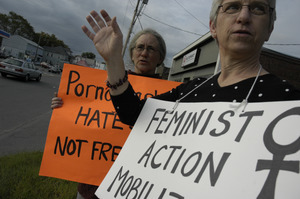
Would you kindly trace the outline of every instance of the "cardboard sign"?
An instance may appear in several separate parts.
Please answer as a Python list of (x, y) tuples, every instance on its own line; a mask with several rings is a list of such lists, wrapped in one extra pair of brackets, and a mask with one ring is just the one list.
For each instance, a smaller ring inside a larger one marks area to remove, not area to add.
[[(131, 130), (128, 126), (120, 122), (110, 99), (109, 91), (106, 87), (105, 81), (107, 77), (106, 71), (73, 65), (65, 64), (61, 79), (58, 96), (62, 98), (64, 103), (62, 108), (54, 109), (49, 126), (47, 138), (39, 175), (59, 178), (88, 184), (99, 185), (120, 152), (123, 145)], [(151, 78), (129, 75), (129, 80), (134, 87), (140, 98), (147, 98), (169, 91), (181, 83)]]
[(300, 101), (259, 103), (249, 103), (246, 107), (245, 111), (235, 103), (218, 102), (214, 103), (180, 103), (176, 110), (171, 112), (174, 103), (152, 99), (148, 99), (139, 117), (118, 158), (97, 190), (96, 195), (100, 198), (157, 198), (161, 199), (168, 198), (188, 199), (201, 198), (212, 198), (275, 199), (285, 198), (298, 199), (300, 195), (300, 165)]

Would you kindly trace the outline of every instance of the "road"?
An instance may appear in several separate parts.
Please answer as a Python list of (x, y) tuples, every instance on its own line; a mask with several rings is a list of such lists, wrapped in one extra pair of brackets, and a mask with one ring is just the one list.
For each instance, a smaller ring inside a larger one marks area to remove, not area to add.
[(46, 139), (48, 127), (51, 117), (52, 111), (50, 108), (51, 101), (54, 92), (58, 91), (59, 84), (61, 75), (50, 73), (46, 71), (42, 71), (44, 73), (40, 82), (33, 81), (25, 82), (10, 76), (6, 78), (0, 76), (0, 156), (8, 155), (28, 151), (43, 151)]

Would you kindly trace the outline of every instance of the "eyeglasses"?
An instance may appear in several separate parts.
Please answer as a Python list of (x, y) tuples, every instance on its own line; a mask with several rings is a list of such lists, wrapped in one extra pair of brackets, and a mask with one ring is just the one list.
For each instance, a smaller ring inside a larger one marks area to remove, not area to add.
[(146, 48), (146, 51), (151, 54), (152, 53), (156, 52), (157, 50), (151, 46), (147, 46), (145, 49), (145, 46), (143, 45), (137, 45), (137, 47), (136, 45), (134, 49), (138, 52), (140, 53), (143, 52)]
[(274, 9), (269, 6), (269, 5), (262, 2), (251, 2), (250, 4), (246, 5), (242, 4), (241, 1), (236, 1), (232, 2), (224, 3), (217, 8), (222, 8), (222, 11), (225, 13), (230, 14), (234, 14), (238, 13), (242, 10), (243, 6), (247, 6), (250, 12), (255, 15), (264, 15), (268, 13)]

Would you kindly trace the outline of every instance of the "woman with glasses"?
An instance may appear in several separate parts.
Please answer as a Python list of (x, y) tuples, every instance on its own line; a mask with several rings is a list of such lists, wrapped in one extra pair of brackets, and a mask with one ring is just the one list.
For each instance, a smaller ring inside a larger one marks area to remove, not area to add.
[[(164, 40), (162, 36), (156, 31), (149, 28), (138, 32), (132, 39), (129, 45), (129, 52), (131, 60), (134, 66), (134, 71), (128, 71), (129, 74), (137, 75), (155, 78), (161, 78), (155, 74), (156, 67), (160, 66), (163, 62), (165, 58), (166, 54), (166, 45)], [(51, 107), (52, 109), (61, 107), (63, 104), (63, 100), (59, 97), (57, 97), (57, 93), (55, 93), (55, 97), (52, 100)], [(90, 15), (86, 18), (89, 19)], [(90, 12), (94, 13), (95, 11)]]
[[(165, 58), (166, 52), (166, 48), (165, 41), (159, 33), (154, 30), (150, 29), (146, 29), (139, 32), (134, 36), (129, 45), (129, 53), (132, 61), (134, 65), (134, 72), (130, 71), (127, 73), (131, 74), (155, 78), (159, 78), (159, 76), (155, 74), (156, 67), (162, 64)], [(79, 183), (78, 188), (78, 193), (77, 199), (85, 198), (86, 199), (90, 199), (97, 198), (94, 193), (95, 193), (98, 186), (89, 185), (87, 184)], [(57, 99), (53, 98), (52, 102), (57, 102)]]
[[(166, 45), (164, 40), (162, 36), (156, 31), (149, 28), (138, 32), (132, 39), (129, 45), (129, 54), (132, 62), (134, 66), (134, 71), (128, 71), (129, 74), (144, 76), (156, 78), (161, 78), (155, 74), (156, 67), (160, 66), (163, 62), (165, 58), (166, 54)], [(55, 96), (52, 100), (51, 107), (52, 109), (61, 107), (64, 104), (61, 98), (57, 97), (57, 95), (55, 92)], [(97, 15), (96, 11), (92, 11), (91, 14)], [(90, 21), (90, 16), (88, 16), (86, 20)]]
[(166, 52), (166, 47), (165, 42), (161, 35), (155, 31), (151, 29), (146, 29), (139, 32), (134, 36), (129, 45), (129, 49), (130, 57), (134, 65), (134, 72), (140, 75), (153, 76), (155, 73), (156, 67), (162, 64), (165, 58)]
[[(210, 30), (212, 37), (216, 40), (219, 47), (221, 70), (218, 74), (206, 80), (197, 78), (189, 82), (182, 84), (171, 91), (155, 97), (162, 100), (188, 102), (215, 102), (219, 101), (236, 102), (258, 102), (273, 101), (296, 100), (300, 100), (300, 91), (296, 89), (288, 83), (265, 70), (259, 62), (260, 53), (264, 42), (268, 40), (273, 30), (276, 17), (276, 0), (213, 0), (210, 16)], [(102, 17), (95, 12), (91, 13), (97, 24), (89, 18), (88, 20), (94, 32), (93, 34), (87, 27), (83, 26), (83, 30), (89, 38), (93, 41), (96, 48), (100, 54), (107, 62), (108, 78), (112, 100), (118, 114), (122, 122), (130, 125), (134, 124), (146, 100), (139, 100), (127, 79), (121, 54), (122, 44), (122, 34), (116, 21), (116, 17), (112, 18), (103, 10), (100, 13)], [(136, 51), (145, 51), (146, 46), (140, 47), (138, 45)]]
[[(150, 77), (155, 78), (159, 78), (159, 76), (155, 74), (156, 67), (162, 64), (165, 58), (166, 52), (166, 48), (165, 41), (159, 33), (152, 29), (146, 29), (139, 32), (134, 36), (129, 45), (129, 53), (132, 61), (134, 65), (134, 72), (130, 71), (128, 72), (131, 74)], [(77, 199), (90, 199), (97, 198), (94, 194), (98, 187), (99, 186), (90, 185), (82, 183), (78, 183), (78, 190)], [(63, 103), (62, 98), (57, 97), (55, 92), (55, 96), (52, 100), (51, 109), (62, 107)]]

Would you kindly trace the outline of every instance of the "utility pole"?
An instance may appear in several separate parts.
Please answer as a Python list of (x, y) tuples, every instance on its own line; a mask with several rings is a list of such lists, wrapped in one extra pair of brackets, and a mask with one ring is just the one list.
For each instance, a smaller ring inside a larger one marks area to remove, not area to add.
[[(123, 58), (124, 56), (126, 51), (127, 45), (129, 41), (132, 31), (134, 25), (137, 19), (141, 12), (143, 7), (148, 3), (148, 0), (137, 0), (137, 3), (131, 23), (126, 39), (123, 49), (122, 54)], [(141, 5), (139, 10), (139, 6), (141, 1), (142, 1), (142, 4)]]

